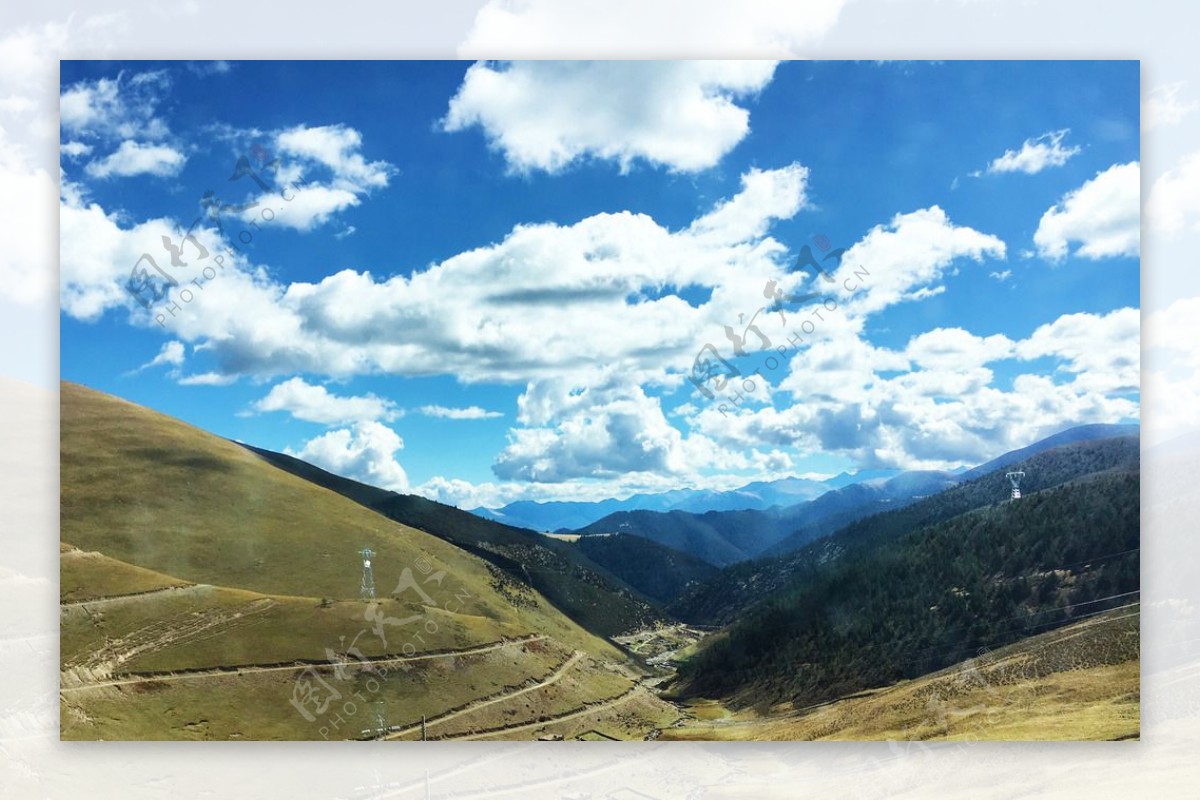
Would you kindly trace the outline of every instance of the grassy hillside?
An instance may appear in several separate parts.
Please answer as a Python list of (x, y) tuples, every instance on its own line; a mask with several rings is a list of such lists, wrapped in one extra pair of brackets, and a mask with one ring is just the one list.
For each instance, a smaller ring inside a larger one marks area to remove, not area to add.
[[(625, 692), (636, 685), (637, 669), (612, 645), (581, 628), (533, 588), (513, 581), (494, 565), (429, 533), (399, 524), (338, 494), (274, 467), (242, 447), (165, 416), (80, 386), (64, 383), (61, 390), (62, 735), (68, 739), (337, 739), (360, 736), (382, 703), (392, 726), (515, 693), (528, 682), (547, 681), (577, 705), (607, 703), (615, 686)], [(331, 727), (329, 716), (308, 722), (291, 703), (305, 668), (311, 668), (344, 699), (360, 691), (371, 703), (356, 704), (352, 721)], [(360, 547), (371, 546), (379, 601), (359, 601)], [(512, 725), (550, 713), (538, 704), (507, 716)], [(671, 708), (654, 698), (656, 714), (637, 719), (650, 729)], [(562, 677), (554, 673), (564, 658), (584, 653)], [(406, 574), (416, 587), (399, 586)]]
[(1136, 607), (1110, 612), (994, 650), (982, 650), (947, 669), (802, 710), (776, 709), (762, 715), (749, 710), (734, 712), (707, 701), (684, 709), (687, 716), (680, 726), (664, 730), (658, 739), (681, 740), (1109, 740), (1138, 738), (1140, 732), (1139, 617)]
[(529, 530), (511, 527), (425, 498), (391, 492), (332, 474), (296, 458), (263, 449), (249, 448), (268, 462), (301, 478), (345, 496), (397, 522), (425, 531), (477, 555), (505, 574), (508, 582), (530, 584), (581, 626), (604, 637), (622, 633), (669, 619), (665, 612), (650, 599), (570, 545)]
[(857, 520), (831, 535), (787, 554), (729, 566), (710, 580), (690, 589), (668, 607), (675, 616), (691, 624), (724, 625), (761, 600), (784, 590), (800, 575), (850, 551), (861, 548), (1003, 501), (1010, 495), (1010, 484), (1004, 474), (1010, 469), (1023, 469), (1027, 474), (1023, 485), (1025, 495), (1098, 473), (1136, 470), (1140, 461), (1139, 440), (1135, 437), (1121, 437), (1078, 443), (1054, 448), (904, 507)]
[(695, 657), (681, 667), (682, 693), (729, 699), (735, 705), (814, 704), (901, 679), (916, 677), (958, 661), (984, 646), (992, 648), (1056, 627), (1076, 618), (1135, 601), (1139, 586), (1140, 484), (1137, 472), (1104, 472), (1004, 503), (983, 508), (896, 535), (869, 537), (824, 561), (814, 561), (777, 594), (744, 612), (726, 631), (707, 640)]
[(602, 566), (650, 598), (665, 604), (676, 597), (690, 586), (710, 578), (717, 573), (717, 568), (689, 554), (666, 547), (645, 538), (622, 534), (605, 536), (582, 536), (573, 544), (593, 562)]

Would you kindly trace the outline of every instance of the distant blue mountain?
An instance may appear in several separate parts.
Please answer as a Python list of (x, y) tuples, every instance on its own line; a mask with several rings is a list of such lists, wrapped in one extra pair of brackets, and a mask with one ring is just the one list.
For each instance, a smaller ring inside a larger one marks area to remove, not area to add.
[(853, 474), (843, 473), (825, 481), (794, 477), (765, 482), (753, 482), (734, 490), (720, 491), (685, 488), (659, 493), (637, 494), (624, 499), (608, 499), (592, 502), (550, 502), (518, 501), (496, 509), (478, 508), (470, 510), (475, 515), (514, 526), (552, 532), (577, 530), (611, 514), (629, 511), (650, 511), (659, 512), (678, 511), (698, 514), (717, 511), (767, 510), (773, 507), (786, 507), (814, 499), (833, 489), (839, 489), (863, 481), (890, 477), (900, 474), (900, 470), (868, 470)]
[[(594, 530), (592, 524), (622, 512), (684, 512), (699, 515), (715, 512), (766, 511), (777, 508), (785, 510), (817, 499), (832, 491), (857, 486), (867, 488), (869, 492), (828, 499), (814, 510), (838, 508), (841, 515), (849, 514), (850, 497), (857, 498), (868, 506), (878, 506), (921, 497), (948, 478), (958, 482), (970, 480), (1048, 449), (1075, 442), (1136, 434), (1140, 430), (1136, 424), (1093, 424), (1069, 428), (1022, 449), (1012, 451), (975, 468), (961, 466), (951, 471), (905, 471), (895, 468), (866, 469), (821, 480), (792, 477), (771, 481), (752, 482), (734, 490), (720, 491), (685, 488), (659, 493), (638, 494), (622, 499), (608, 499), (592, 502), (550, 502), (518, 501), (496, 509), (477, 508), (470, 511), (475, 515), (517, 527), (554, 532)], [(773, 551), (792, 546), (789, 542), (771, 546)], [(723, 551), (722, 559), (732, 558), (735, 552)], [(823, 525), (814, 524), (810, 531), (823, 530)]]
[(961, 473), (958, 477), (963, 481), (968, 481), (1050, 449), (1077, 442), (1112, 438), (1140, 434), (1139, 424), (1087, 424), (1066, 429), (1023, 448), (1008, 452), (984, 464)]

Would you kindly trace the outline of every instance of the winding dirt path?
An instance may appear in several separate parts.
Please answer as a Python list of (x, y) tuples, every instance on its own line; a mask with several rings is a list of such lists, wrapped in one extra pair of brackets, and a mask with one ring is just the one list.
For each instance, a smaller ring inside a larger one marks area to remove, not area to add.
[(127, 674), (124, 678), (108, 681), (60, 688), (60, 692), (64, 693), (151, 682), (167, 682), (277, 672), (296, 672), (308, 669), (331, 671), (348, 666), (379, 665), (397, 664), (484, 653), (506, 647), (547, 639), (547, 635), (528, 635), (523, 637), (503, 640), (472, 648), (421, 653), (410, 656), (369, 658), (349, 660), (345, 663), (319, 662), (310, 664), (298, 662), (286, 665), (246, 665), (233, 668), (216, 668), (183, 672), (152, 674)]
[(625, 692), (618, 696), (585, 708), (561, 715), (532, 722), (484, 732), (440, 738), (438, 740), (471, 740), (498, 737), (519, 731), (541, 728), (565, 721), (594, 714), (624, 703), (629, 700), (640, 691), (646, 692), (640, 685), (635, 685)]
[[(426, 720), (424, 724), (426, 728), (432, 725), (439, 724), (497, 703), (503, 702), (522, 695), (557, 683), (579, 660), (585, 656), (584, 652), (577, 650), (553, 673), (545, 679), (537, 683), (506, 694), (476, 702), (456, 711), (451, 712)], [(398, 731), (389, 733), (381, 739), (389, 740), (398, 738), (421, 730), (423, 724), (416, 724)], [(456, 739), (451, 737), (441, 739)]]
[(138, 601), (159, 595), (174, 593), (185, 593), (202, 592), (214, 589), (212, 585), (204, 584), (183, 584), (129, 594), (108, 596), (87, 600), (59, 603), (62, 609), (81, 607), (92, 607), (136, 600)]

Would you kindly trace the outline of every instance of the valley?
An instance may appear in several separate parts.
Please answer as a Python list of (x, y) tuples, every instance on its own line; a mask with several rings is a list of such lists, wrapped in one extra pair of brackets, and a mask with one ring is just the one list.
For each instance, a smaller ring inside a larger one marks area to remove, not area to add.
[[(66, 740), (246, 739), (250, 740), (1129, 739), (1138, 736), (1138, 440), (1124, 431), (1104, 431), (1028, 449), (984, 472), (874, 477), (870, 488), (848, 483), (789, 508), (703, 512), (703, 531), (683, 511), (623, 510), (621, 520), (683, 520), (683, 535), (644, 536), (631, 526), (599, 536), (603, 520), (570, 535), (551, 536), (336, 476), (292, 457), (234, 443), (112, 396), (64, 382), (61, 397), (61, 737)], [(1005, 469), (1012, 465), (1029, 473), (1026, 497), (1006, 503)], [(373, 591), (361, 587), (363, 550), (369, 549)]]

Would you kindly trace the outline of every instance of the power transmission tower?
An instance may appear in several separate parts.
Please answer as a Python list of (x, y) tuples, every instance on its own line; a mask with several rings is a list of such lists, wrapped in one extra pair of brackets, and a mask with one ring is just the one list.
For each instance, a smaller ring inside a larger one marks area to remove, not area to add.
[(374, 726), (377, 736), (382, 736), (387, 733), (388, 728), (386, 702), (382, 700), (378, 700), (372, 703), (374, 722)]
[(1013, 471), (1006, 473), (1006, 477), (1010, 480), (1012, 486), (1011, 497), (1012, 500), (1021, 499), (1020, 481), (1024, 478), (1025, 474), (1023, 471)]
[(374, 557), (375, 553), (372, 549), (364, 547), (359, 553), (363, 561), (363, 569), (360, 590), (360, 596), (362, 600), (374, 600), (376, 596), (371, 559)]

